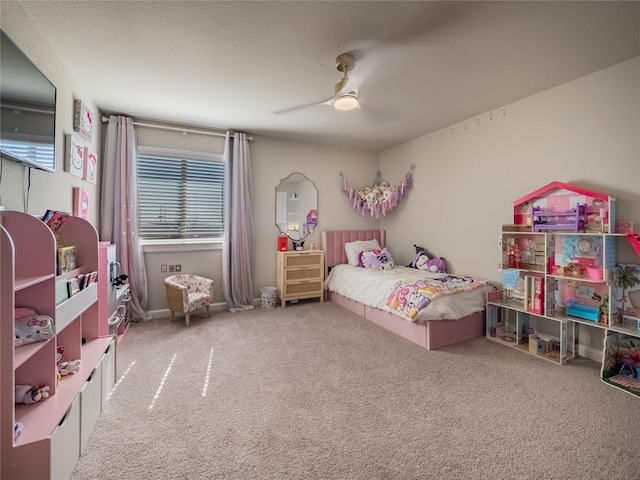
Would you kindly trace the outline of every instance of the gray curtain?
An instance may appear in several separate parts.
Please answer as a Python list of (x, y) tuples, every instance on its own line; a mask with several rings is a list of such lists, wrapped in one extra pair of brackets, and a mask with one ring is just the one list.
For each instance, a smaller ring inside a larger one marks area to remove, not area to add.
[(226, 302), (231, 311), (246, 310), (253, 308), (253, 287), (251, 274), (253, 259), (253, 219), (251, 195), (253, 190), (249, 146), (246, 133), (234, 133), (228, 132), (226, 137), (224, 155), (226, 169), (227, 187), (225, 191), (225, 239), (223, 245), (222, 257), (223, 275), (223, 289)]
[(123, 273), (127, 274), (131, 292), (130, 313), (133, 320), (146, 320), (151, 317), (146, 314), (147, 302), (147, 281), (143, 253), (138, 241), (137, 210), (137, 148), (135, 132), (132, 118), (112, 115), (109, 120), (106, 133), (102, 170), (100, 230), (100, 239), (116, 245), (117, 260), (121, 265)]

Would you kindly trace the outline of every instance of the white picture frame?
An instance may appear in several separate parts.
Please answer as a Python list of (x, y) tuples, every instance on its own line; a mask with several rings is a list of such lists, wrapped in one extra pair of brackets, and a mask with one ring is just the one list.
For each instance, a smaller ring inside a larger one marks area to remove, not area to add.
[(84, 165), (83, 179), (90, 183), (95, 184), (97, 183), (97, 177), (98, 159), (96, 153), (92, 151), (88, 148), (85, 148)]
[(65, 140), (65, 171), (83, 179), (84, 171), (85, 145), (75, 135), (67, 134)]
[(73, 130), (79, 134), (81, 138), (88, 142), (92, 141), (94, 117), (92, 113), (84, 103), (82, 100), (76, 99), (74, 101), (74, 115)]

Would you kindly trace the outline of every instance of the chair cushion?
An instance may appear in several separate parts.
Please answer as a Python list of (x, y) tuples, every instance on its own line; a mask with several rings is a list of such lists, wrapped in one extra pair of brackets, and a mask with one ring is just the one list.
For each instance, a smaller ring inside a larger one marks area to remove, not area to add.
[(201, 293), (188, 293), (188, 309), (189, 311), (204, 307), (211, 303), (211, 296), (207, 294)]

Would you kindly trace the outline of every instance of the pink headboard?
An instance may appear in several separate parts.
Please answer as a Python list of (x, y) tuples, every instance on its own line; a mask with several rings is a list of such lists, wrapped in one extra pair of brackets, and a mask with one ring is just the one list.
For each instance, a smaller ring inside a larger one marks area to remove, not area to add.
[(346, 264), (347, 260), (344, 248), (344, 244), (350, 242), (358, 240), (367, 240), (376, 239), (383, 249), (386, 245), (386, 234), (384, 230), (351, 230), (347, 231), (321, 231), (321, 244), (325, 254), (325, 269), (327, 274), (330, 267), (341, 264)]

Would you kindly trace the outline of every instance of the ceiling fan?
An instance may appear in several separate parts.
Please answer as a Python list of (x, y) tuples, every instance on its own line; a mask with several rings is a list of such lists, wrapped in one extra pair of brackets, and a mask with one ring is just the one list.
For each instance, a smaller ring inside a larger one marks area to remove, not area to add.
[(349, 72), (353, 70), (355, 66), (355, 56), (349, 53), (342, 53), (336, 59), (336, 66), (337, 70), (343, 73), (343, 78), (335, 84), (334, 95), (326, 99), (316, 102), (290, 107), (273, 112), (277, 114), (285, 113), (311, 106), (324, 104), (328, 105), (332, 105), (338, 110), (350, 110), (359, 106), (358, 94), (357, 89), (353, 84), (353, 82), (349, 76)]
[(349, 71), (353, 70), (355, 63), (355, 57), (350, 54), (346, 53), (339, 55), (336, 59), (336, 67), (338, 71), (343, 72), (343, 77), (335, 86), (335, 95), (333, 99), (333, 106), (339, 110), (350, 110), (358, 106), (359, 106), (357, 90), (348, 88), (350, 79), (348, 75)]

